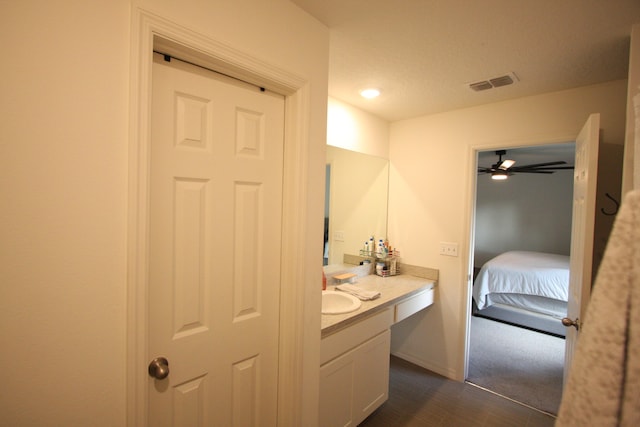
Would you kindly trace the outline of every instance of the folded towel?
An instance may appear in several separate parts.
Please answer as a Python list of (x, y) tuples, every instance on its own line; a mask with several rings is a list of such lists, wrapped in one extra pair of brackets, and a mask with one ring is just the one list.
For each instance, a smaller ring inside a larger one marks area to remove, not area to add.
[(372, 300), (381, 296), (380, 292), (376, 291), (368, 291), (353, 285), (347, 284), (341, 284), (336, 286), (336, 290), (342, 291), (350, 294), (357, 297), (361, 300)]

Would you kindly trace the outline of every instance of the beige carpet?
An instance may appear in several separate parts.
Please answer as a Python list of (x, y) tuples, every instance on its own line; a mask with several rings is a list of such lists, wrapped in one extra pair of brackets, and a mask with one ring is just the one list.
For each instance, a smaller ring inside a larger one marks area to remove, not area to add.
[(564, 339), (477, 317), (472, 317), (471, 331), (468, 381), (472, 383), (540, 410), (553, 414), (557, 414), (561, 399), (564, 362)]

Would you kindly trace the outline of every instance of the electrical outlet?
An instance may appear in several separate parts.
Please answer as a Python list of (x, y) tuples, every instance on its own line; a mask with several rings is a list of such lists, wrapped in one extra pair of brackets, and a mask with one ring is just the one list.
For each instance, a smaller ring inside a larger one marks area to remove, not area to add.
[(457, 243), (445, 242), (440, 242), (440, 255), (450, 256), (457, 257), (458, 255), (458, 245)]
[(334, 231), (333, 234), (333, 240), (336, 241), (344, 242), (344, 231)]

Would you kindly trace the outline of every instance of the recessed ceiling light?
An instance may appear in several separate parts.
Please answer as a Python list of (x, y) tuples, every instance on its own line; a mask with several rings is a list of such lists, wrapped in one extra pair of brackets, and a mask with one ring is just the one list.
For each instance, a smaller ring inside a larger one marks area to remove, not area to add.
[(381, 94), (379, 89), (371, 88), (361, 90), (360, 95), (363, 97), (368, 99), (372, 99), (377, 97)]

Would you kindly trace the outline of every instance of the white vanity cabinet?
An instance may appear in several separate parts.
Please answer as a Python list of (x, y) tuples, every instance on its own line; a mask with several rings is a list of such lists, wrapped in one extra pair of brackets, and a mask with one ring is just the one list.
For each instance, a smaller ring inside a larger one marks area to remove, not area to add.
[(320, 390), (320, 427), (334, 427), (355, 426), (361, 422), (388, 398), (389, 378), (390, 329), (394, 315), (392, 307), (383, 311), (352, 326), (323, 339), (321, 346)]
[(381, 294), (380, 298), (370, 301), (363, 301), (361, 306), (357, 311), (340, 315), (323, 315), (322, 324), (322, 339), (320, 349), (320, 392), (319, 423), (320, 427), (335, 427), (356, 426), (388, 399), (389, 385), (390, 327), (395, 323), (399, 322), (434, 303), (434, 282), (416, 277), (399, 275), (385, 278), (371, 275), (359, 278), (358, 285), (366, 290), (378, 290)]

